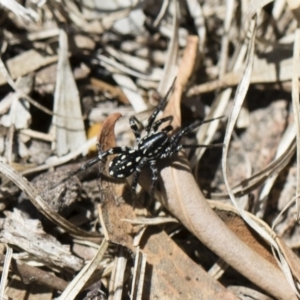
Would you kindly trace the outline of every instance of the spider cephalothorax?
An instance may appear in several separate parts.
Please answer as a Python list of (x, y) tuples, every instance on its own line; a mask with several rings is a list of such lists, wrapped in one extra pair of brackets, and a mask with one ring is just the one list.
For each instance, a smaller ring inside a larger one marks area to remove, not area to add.
[[(169, 95), (172, 90), (174, 83), (166, 95), (162, 100), (149, 118), (144, 129), (139, 130), (139, 127), (143, 127), (140, 121), (134, 116), (130, 117), (129, 124), (135, 136), (137, 144), (136, 148), (122, 147), (114, 147), (104, 152), (100, 151), (97, 157), (89, 161), (71, 175), (73, 175), (84, 169), (86, 169), (99, 161), (103, 161), (107, 157), (111, 155), (117, 155), (109, 164), (109, 175), (116, 178), (125, 178), (134, 173), (132, 188), (135, 190), (137, 185), (139, 176), (143, 167), (149, 164), (152, 174), (152, 183), (150, 193), (152, 196), (156, 186), (158, 178), (157, 161), (163, 159), (168, 158), (184, 148), (210, 147), (209, 145), (183, 144), (180, 143), (183, 136), (202, 124), (216, 119), (212, 119), (203, 121), (198, 121), (170, 136), (168, 134), (173, 128), (170, 124), (173, 120), (173, 116), (168, 116), (155, 121), (158, 114), (164, 107)], [(160, 126), (168, 121), (168, 125), (160, 129)], [(140, 136), (143, 130), (145, 133), (143, 137)]]

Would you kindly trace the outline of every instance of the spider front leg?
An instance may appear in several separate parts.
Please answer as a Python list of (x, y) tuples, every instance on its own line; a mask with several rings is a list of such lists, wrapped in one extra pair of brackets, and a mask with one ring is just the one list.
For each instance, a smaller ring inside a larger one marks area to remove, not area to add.
[(174, 140), (173, 143), (168, 146), (165, 150), (160, 156), (160, 159), (170, 158), (172, 156), (176, 153), (183, 149), (192, 148), (210, 148), (219, 147), (223, 147), (224, 144), (221, 143), (217, 144), (207, 145), (189, 144), (179, 144), (178, 146), (179, 141), (178, 140), (175, 144)]
[(170, 125), (173, 119), (173, 116), (169, 116), (162, 118), (158, 120), (155, 122), (154, 123), (152, 127), (153, 131), (156, 132), (161, 124), (165, 123), (166, 122), (170, 121), (170, 122), (168, 126), (164, 128), (168, 128), (169, 125), (170, 126)]
[[(102, 160), (111, 155), (125, 153), (123, 154), (127, 154), (131, 149), (127, 147), (114, 147), (104, 152), (100, 150), (99, 145), (97, 145), (98, 151), (98, 161), (101, 160)], [(88, 161), (87, 164), (89, 163)]]
[(163, 110), (163, 109), (168, 98), (170, 94), (173, 89), (175, 84), (176, 78), (175, 78), (172, 84), (167, 93), (161, 100), (159, 104), (155, 109), (152, 114), (149, 118), (147, 124), (145, 128), (145, 130), (148, 134), (150, 132), (154, 122), (159, 112), (159, 111)]
[(216, 117), (216, 118), (199, 121), (196, 122), (183, 129), (171, 138), (172, 151), (173, 150), (174, 152), (176, 148), (180, 141), (182, 137), (196, 128), (203, 124), (208, 123), (212, 121), (217, 120), (223, 118), (223, 116), (219, 117)]
[(134, 116), (131, 116), (129, 120), (129, 122), (131, 129), (134, 134), (138, 144), (139, 140), (140, 142), (140, 131), (138, 127), (138, 125), (142, 128), (143, 128), (143, 124)]
[(208, 148), (223, 147), (224, 144), (220, 143), (220, 144), (203, 145), (193, 144), (181, 144), (176, 147), (172, 154), (173, 154), (180, 151), (180, 150), (184, 149), (188, 149), (203, 148)]

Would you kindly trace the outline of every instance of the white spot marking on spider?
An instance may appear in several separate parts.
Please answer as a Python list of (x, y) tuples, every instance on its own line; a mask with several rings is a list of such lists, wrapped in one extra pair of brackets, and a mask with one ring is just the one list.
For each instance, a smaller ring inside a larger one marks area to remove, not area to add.
[(132, 164), (132, 162), (129, 162), (125, 165), (127, 166), (131, 166)]
[(112, 176), (115, 174), (113, 173), (115, 172), (111, 171), (108, 173)]
[(121, 147), (122, 152), (123, 151), (126, 151), (126, 147)]
[(108, 149), (109, 154), (113, 154), (114, 150), (112, 147), (109, 151)]
[(137, 172), (141, 172), (141, 170), (138, 166), (136, 169)]
[(126, 157), (126, 155), (122, 155), (121, 158), (123, 161)]
[(135, 151), (136, 150), (133, 149), (129, 150), (129, 154), (130, 152), (131, 154), (135, 152)]
[(131, 174), (134, 170), (133, 167), (132, 169), (130, 169)]
[(141, 157), (139, 156), (140, 157), (136, 157), (135, 161), (138, 162), (141, 160)]
[(124, 174), (118, 174), (117, 177), (120, 178), (124, 178)]

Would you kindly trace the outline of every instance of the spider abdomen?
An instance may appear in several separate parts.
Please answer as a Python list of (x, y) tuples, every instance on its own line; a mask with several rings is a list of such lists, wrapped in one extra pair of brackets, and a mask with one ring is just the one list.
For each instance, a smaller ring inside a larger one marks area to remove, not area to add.
[(142, 139), (141, 140), (138, 145), (138, 148), (144, 157), (151, 158), (155, 158), (161, 154), (162, 150), (167, 143), (169, 139), (166, 133), (162, 131), (163, 132), (157, 132), (148, 136), (147, 136)]
[(109, 167), (109, 172), (110, 176), (117, 178), (125, 178), (129, 176), (136, 171), (136, 168), (138, 164), (142, 157), (140, 151), (132, 149), (129, 153), (120, 154), (118, 155), (110, 162)]

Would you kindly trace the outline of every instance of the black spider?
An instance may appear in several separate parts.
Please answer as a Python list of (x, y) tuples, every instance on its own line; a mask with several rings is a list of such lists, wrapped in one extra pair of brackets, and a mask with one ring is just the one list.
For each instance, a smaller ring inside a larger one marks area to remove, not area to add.
[[(86, 163), (70, 175), (72, 176), (88, 168), (98, 162), (104, 160), (107, 156), (118, 154), (109, 164), (109, 175), (116, 178), (125, 178), (134, 173), (132, 188), (135, 191), (142, 168), (149, 164), (152, 174), (152, 183), (150, 191), (150, 195), (153, 196), (157, 183), (158, 177), (157, 160), (168, 158), (182, 149), (185, 148), (211, 147), (220, 145), (212, 145), (180, 144), (182, 137), (194, 129), (202, 124), (215, 120), (220, 118), (211, 119), (203, 121), (198, 121), (183, 129), (171, 136), (168, 136), (168, 132), (174, 128), (170, 125), (173, 119), (173, 116), (168, 116), (155, 121), (158, 114), (164, 107), (169, 95), (173, 88), (174, 82), (166, 95), (162, 100), (149, 118), (146, 127), (144, 128), (145, 134), (142, 138), (141, 133), (137, 126), (143, 127), (140, 121), (134, 116), (130, 117), (129, 122), (131, 128), (135, 136), (138, 145), (134, 148), (122, 147), (114, 147), (104, 152), (99, 150), (99, 155)], [(166, 122), (170, 123), (162, 129), (158, 130), (161, 125)]]

